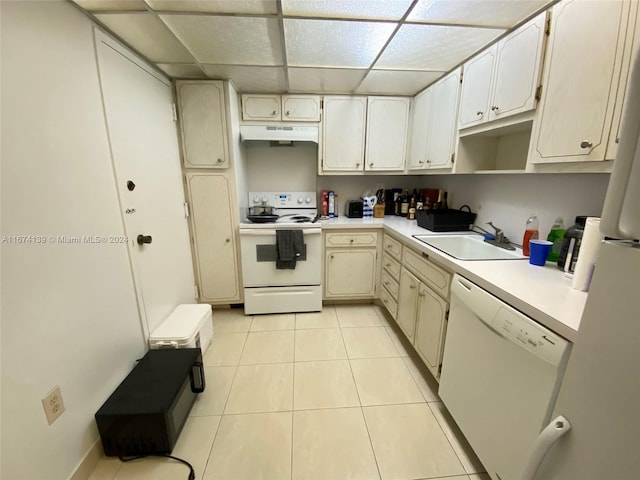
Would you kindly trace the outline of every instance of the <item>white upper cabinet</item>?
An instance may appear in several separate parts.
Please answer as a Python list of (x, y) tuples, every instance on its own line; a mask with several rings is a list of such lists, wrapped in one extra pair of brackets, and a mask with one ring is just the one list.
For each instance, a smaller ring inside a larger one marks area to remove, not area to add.
[(307, 121), (316, 122), (320, 121), (320, 97), (315, 95), (282, 95), (282, 120), (287, 121)]
[(428, 168), (452, 168), (457, 129), (456, 128), (460, 88), (460, 69), (457, 69), (435, 84), (433, 88), (433, 112), (431, 118), (429, 138), (429, 146), (426, 161)]
[(497, 51), (497, 45), (495, 45), (484, 51), (472, 59), (464, 65), (464, 77), (462, 85), (461, 98), (459, 116), (459, 128), (466, 128), (480, 123), (484, 121), (489, 117), (488, 112), (490, 100), (491, 84)]
[(281, 120), (281, 99), (280, 95), (264, 95), (250, 94), (241, 96), (242, 106), (242, 118), (249, 121), (256, 120), (270, 120), (277, 121)]
[(192, 81), (176, 82), (176, 88), (181, 127), (183, 158), (185, 168), (229, 168), (229, 159), (223, 81), (208, 81), (204, 82)]
[(244, 121), (300, 121), (318, 122), (320, 119), (320, 96), (316, 95), (286, 95), (246, 94), (242, 96), (242, 117)]
[[(622, 0), (610, 0), (605, 2), (584, 0), (566, 0), (553, 7), (550, 37), (543, 77), (543, 88), (539, 114), (534, 121), (529, 158), (531, 164), (598, 161), (605, 160), (611, 130), (618, 127), (612, 125), (617, 97), (625, 92), (618, 92), (620, 77), (627, 74), (623, 69), (623, 59), (625, 50), (629, 49), (632, 38), (626, 35), (631, 9), (630, 2)], [(633, 17), (631, 22), (635, 22), (637, 4), (633, 4)]]
[(366, 133), (366, 162), (365, 171), (404, 171), (406, 145), (409, 115), (410, 99), (406, 97), (383, 97), (369, 96), (368, 101), (367, 126)]
[(430, 88), (417, 95), (412, 101), (411, 114), (411, 132), (408, 155), (408, 170), (427, 169), (426, 158), (430, 142), (430, 126), (432, 111), (433, 92)]
[(354, 172), (363, 171), (364, 163), (365, 130), (366, 126), (367, 97), (331, 96), (324, 96), (322, 147), (321, 152), (321, 168), (323, 172)]
[(492, 100), (489, 112), (489, 121), (531, 110), (535, 107), (536, 101), (535, 94), (539, 82), (541, 61), (544, 47), (545, 34), (546, 14), (541, 14), (498, 43), (493, 84)]
[(459, 119), (459, 128), (464, 128), (531, 110), (536, 106), (536, 91), (539, 81), (545, 36), (546, 14), (541, 14), (499, 42), (475, 57), (465, 64)]

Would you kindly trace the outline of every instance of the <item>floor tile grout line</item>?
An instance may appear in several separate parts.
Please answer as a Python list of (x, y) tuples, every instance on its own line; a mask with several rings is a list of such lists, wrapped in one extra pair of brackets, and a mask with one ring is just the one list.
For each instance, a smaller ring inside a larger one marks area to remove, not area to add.
[(467, 472), (467, 470), (456, 448), (446, 433), (444, 428), (438, 418), (434, 410), (431, 405), (427, 402), (427, 406), (431, 412), (444, 436), (454, 453), (460, 464), (465, 475), (469, 476), (471, 474)]
[(366, 417), (364, 413), (364, 407), (361, 405), (360, 410), (367, 434), (370, 444), (371, 450), (373, 454), (376, 465), (377, 470), (379, 479), (382, 479), (382, 475), (377, 455), (376, 454), (368, 424), (367, 425)]
[[(292, 480), (293, 476), (293, 472), (294, 446), (294, 421), (295, 399), (295, 389), (296, 367), (295, 369), (296, 361), (296, 335), (297, 330), (294, 330), (293, 351), (292, 378), (292, 389), (291, 396), (292, 400), (291, 405), (292, 409), (291, 414), (291, 435), (290, 458), (290, 470), (289, 479)], [(294, 329), (297, 325), (297, 313), (294, 316)]]
[(202, 480), (209, 464), (209, 462), (214, 448), (218, 433), (219, 433), (223, 417), (224, 416), (220, 415), (220, 418), (217, 424), (216, 430), (214, 435), (213, 438), (211, 446), (209, 450), (209, 454), (207, 456), (203, 470), (201, 476), (200, 477)]

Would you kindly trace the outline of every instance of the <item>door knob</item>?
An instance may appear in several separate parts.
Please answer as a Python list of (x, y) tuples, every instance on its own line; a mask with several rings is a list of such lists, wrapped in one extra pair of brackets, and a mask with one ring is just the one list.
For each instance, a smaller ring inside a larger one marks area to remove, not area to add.
[(146, 236), (141, 234), (137, 236), (137, 244), (141, 246), (141, 245), (146, 244), (151, 244), (152, 242), (152, 237), (150, 236)]

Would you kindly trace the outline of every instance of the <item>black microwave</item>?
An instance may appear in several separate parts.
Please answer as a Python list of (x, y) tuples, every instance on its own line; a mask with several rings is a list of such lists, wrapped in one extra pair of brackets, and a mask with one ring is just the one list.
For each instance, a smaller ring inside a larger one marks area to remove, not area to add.
[(204, 391), (205, 385), (204, 367), (200, 347), (186, 349), (168, 349), (150, 350), (146, 354), (102, 406), (95, 415), (105, 455), (110, 456), (132, 456), (154, 454), (167, 454), (171, 452), (185, 423), (198, 394)]

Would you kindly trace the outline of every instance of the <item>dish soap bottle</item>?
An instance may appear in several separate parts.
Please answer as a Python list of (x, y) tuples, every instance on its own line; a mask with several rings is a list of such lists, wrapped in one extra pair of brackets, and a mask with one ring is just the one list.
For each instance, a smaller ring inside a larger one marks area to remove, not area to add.
[(528, 257), (530, 254), (530, 248), (529, 241), (532, 239), (539, 239), (539, 223), (537, 213), (533, 213), (527, 220), (523, 239), (523, 243), (522, 247), (523, 251), (523, 255)]
[(557, 262), (559, 258), (565, 232), (563, 221), (562, 217), (557, 217), (548, 235), (547, 240), (553, 243), (551, 250), (547, 259), (552, 262)]

